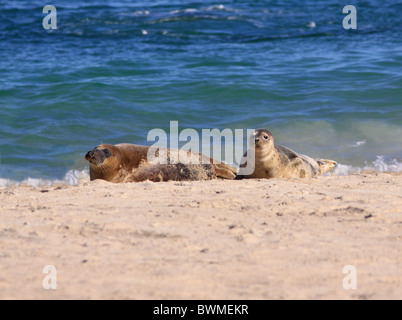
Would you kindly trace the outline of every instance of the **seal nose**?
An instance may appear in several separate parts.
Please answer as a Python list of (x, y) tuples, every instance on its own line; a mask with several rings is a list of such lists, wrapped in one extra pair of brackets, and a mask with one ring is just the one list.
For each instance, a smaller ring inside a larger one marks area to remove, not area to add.
[(255, 139), (255, 144), (259, 143), (260, 141), (260, 139), (258, 138)]
[(86, 155), (85, 158), (88, 160), (93, 158), (94, 156), (94, 152), (93, 151), (89, 151)]

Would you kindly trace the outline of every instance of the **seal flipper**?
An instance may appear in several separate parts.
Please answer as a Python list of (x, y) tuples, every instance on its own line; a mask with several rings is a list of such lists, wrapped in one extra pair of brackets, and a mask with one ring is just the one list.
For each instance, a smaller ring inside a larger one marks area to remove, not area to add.
[(227, 179), (232, 180), (236, 178), (237, 170), (234, 168), (224, 163), (223, 163), (214, 164), (214, 165), (216, 177), (224, 179)]

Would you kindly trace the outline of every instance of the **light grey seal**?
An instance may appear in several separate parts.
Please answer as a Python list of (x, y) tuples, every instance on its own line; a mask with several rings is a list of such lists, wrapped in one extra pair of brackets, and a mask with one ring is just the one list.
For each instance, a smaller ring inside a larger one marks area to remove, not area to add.
[[(321, 175), (330, 171), (337, 165), (336, 161), (323, 159), (314, 159), (305, 155), (300, 154), (290, 149), (279, 145), (275, 145), (273, 136), (267, 129), (258, 129), (250, 138), (250, 145), (252, 146), (245, 154), (242, 161), (243, 165), (240, 166), (239, 174), (235, 179), (266, 178), (312, 178)], [(250, 161), (255, 163), (254, 173), (247, 175), (242, 175), (242, 168)]]

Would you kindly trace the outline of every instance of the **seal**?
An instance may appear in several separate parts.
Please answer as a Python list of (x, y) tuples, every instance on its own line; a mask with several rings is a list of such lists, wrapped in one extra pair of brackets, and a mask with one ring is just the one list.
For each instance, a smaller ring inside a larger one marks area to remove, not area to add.
[[(102, 144), (87, 153), (85, 157), (90, 164), (90, 181), (100, 179), (115, 183), (150, 181), (156, 182), (167, 181), (189, 181), (210, 180), (219, 178), (226, 179), (235, 179), (237, 170), (228, 165), (202, 155), (188, 151), (180, 151), (168, 149), (158, 148), (150, 150), (151, 147), (131, 144), (120, 144), (116, 145)], [(148, 158), (150, 154), (161, 155), (166, 155), (166, 162), (156, 162), (152, 159)], [(177, 163), (169, 160), (176, 155)], [(180, 152), (184, 152), (186, 157), (186, 161), (182, 160), (183, 156)]]
[[(330, 171), (337, 165), (336, 161), (323, 159), (314, 159), (305, 155), (300, 154), (290, 149), (279, 145), (275, 145), (273, 136), (267, 129), (258, 129), (251, 135), (249, 143), (252, 147), (244, 154), (242, 162), (243, 163), (240, 167), (239, 174), (235, 179), (254, 178), (312, 178), (321, 175)], [(242, 170), (247, 164), (247, 162), (255, 162), (254, 173), (247, 175), (243, 175)]]

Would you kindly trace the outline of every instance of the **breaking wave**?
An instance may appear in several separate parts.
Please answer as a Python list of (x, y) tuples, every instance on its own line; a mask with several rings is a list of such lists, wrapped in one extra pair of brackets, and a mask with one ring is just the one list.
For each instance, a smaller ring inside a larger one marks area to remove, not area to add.
[(352, 174), (359, 173), (366, 171), (371, 171), (385, 173), (402, 173), (402, 163), (394, 159), (387, 161), (384, 156), (378, 156), (376, 160), (370, 164), (366, 163), (365, 167), (359, 167), (348, 165), (342, 164), (338, 164), (331, 174), (334, 175), (343, 176)]
[(0, 188), (4, 188), (16, 186), (26, 185), (39, 188), (39, 187), (43, 187), (55, 185), (78, 185), (82, 181), (89, 180), (89, 174), (88, 170), (69, 170), (66, 174), (62, 180), (39, 179), (33, 178), (28, 177), (22, 181), (16, 181), (9, 179), (0, 179)]

